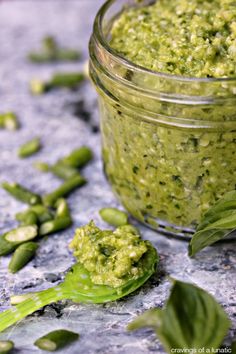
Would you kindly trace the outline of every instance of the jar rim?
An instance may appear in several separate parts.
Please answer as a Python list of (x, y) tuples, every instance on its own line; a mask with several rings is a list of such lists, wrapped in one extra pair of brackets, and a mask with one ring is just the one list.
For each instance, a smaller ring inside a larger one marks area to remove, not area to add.
[(136, 64), (119, 54), (111, 47), (108, 41), (104, 35), (102, 28), (102, 24), (105, 16), (107, 12), (112, 5), (114, 3), (119, 0), (107, 0), (100, 8), (95, 18), (94, 25), (93, 33), (94, 33), (97, 39), (102, 46), (115, 60), (119, 60), (120, 63), (129, 70), (134, 70), (141, 74), (148, 74), (160, 79), (165, 79), (169, 80), (186, 82), (193, 83), (229, 83), (236, 82), (236, 77), (209, 78), (203, 77), (198, 78), (198, 77), (187, 76), (175, 75), (157, 71), (151, 70), (137, 64)]

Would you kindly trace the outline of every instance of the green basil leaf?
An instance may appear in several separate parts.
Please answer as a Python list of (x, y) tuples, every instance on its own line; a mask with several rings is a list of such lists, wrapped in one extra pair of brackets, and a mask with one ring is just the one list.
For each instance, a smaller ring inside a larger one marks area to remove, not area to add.
[(235, 229), (236, 227), (236, 214), (234, 213), (228, 216), (218, 220), (214, 222), (206, 228), (217, 229)]
[(235, 230), (231, 230), (211, 229), (204, 229), (194, 234), (189, 244), (188, 253), (189, 256), (192, 257), (197, 253), (206, 247), (211, 245), (220, 240), (221, 240), (226, 237), (234, 231)]
[(214, 214), (207, 216), (209, 217), (204, 216), (200, 224), (198, 225), (197, 230), (198, 231), (202, 230), (206, 228), (215, 222), (221, 219), (223, 219), (227, 217), (235, 215), (234, 216), (236, 220), (236, 209), (232, 209), (234, 210), (228, 210), (217, 212)]
[(205, 213), (204, 217), (207, 217), (213, 214), (230, 209), (235, 209), (236, 207), (236, 191), (234, 190), (229, 192), (228, 192), (224, 195)]
[(203, 347), (210, 350), (219, 348), (230, 326), (230, 322), (226, 314), (223, 309), (210, 294), (199, 288), (191, 284), (175, 281), (169, 298), (163, 310), (157, 309), (150, 310), (134, 320), (128, 327), (129, 330), (132, 330), (145, 327), (149, 327), (153, 328), (163, 345), (167, 353), (172, 353), (174, 349), (193, 349), (198, 350)]
[(211, 245), (216, 242), (226, 237), (233, 232), (236, 231), (236, 191), (234, 190), (227, 193), (218, 201), (206, 212), (197, 228), (196, 232), (193, 236), (189, 244), (189, 256), (191, 257), (204, 248)]

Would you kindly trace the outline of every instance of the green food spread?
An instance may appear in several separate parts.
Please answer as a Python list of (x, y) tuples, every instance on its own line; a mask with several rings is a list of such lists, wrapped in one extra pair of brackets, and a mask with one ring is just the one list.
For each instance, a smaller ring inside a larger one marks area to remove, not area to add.
[(236, 70), (236, 8), (234, 0), (160, 0), (152, 5), (139, 8), (132, 8), (123, 12), (123, 13), (115, 23), (112, 30), (111, 46), (115, 49), (122, 55), (134, 63), (154, 71), (162, 72), (179, 75), (198, 77), (224, 77), (235, 76)]
[(145, 256), (150, 246), (150, 243), (141, 239), (137, 229), (130, 225), (121, 226), (114, 231), (108, 230), (100, 230), (92, 220), (89, 224), (76, 230), (75, 236), (70, 245), (70, 246), (74, 251), (74, 255), (90, 274), (91, 279), (94, 284), (107, 285), (113, 287), (119, 287), (131, 280), (139, 279), (145, 272)]
[[(134, 89), (127, 85), (123, 85), (122, 79), (109, 80), (98, 68), (94, 70), (103, 84), (98, 84), (100, 99), (104, 168), (107, 176), (120, 200), (129, 212), (140, 220), (156, 228), (169, 227), (173, 230), (191, 232), (209, 207), (226, 192), (235, 189), (236, 181), (236, 167), (235, 86), (219, 81), (205, 85), (194, 82), (188, 83), (177, 80), (168, 80), (129, 70), (124, 66), (111, 63), (110, 67), (115, 71), (116, 77), (121, 77), (130, 82)], [(115, 20), (111, 30), (110, 45), (122, 56), (137, 64), (153, 70), (185, 76), (206, 77), (221, 77), (235, 75), (236, 71), (236, 36), (236, 9), (235, 2), (227, 0), (204, 1), (198, 0), (160, 0), (151, 5), (142, 6), (142, 2), (136, 7), (126, 7)], [(140, 87), (150, 88), (157, 95), (151, 96), (148, 92), (135, 89)], [(159, 99), (159, 93), (173, 93), (174, 97)], [(217, 98), (221, 96), (227, 100), (216, 103), (211, 97)], [(196, 104), (191, 100), (193, 96), (198, 98), (201, 103)], [(200, 100), (202, 96), (207, 98), (207, 103)], [(176, 102), (180, 90), (182, 95)]]

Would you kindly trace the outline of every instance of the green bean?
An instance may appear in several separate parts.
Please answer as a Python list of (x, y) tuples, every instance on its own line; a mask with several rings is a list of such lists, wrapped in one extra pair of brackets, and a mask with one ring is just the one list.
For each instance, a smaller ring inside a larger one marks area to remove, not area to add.
[(56, 205), (55, 205), (57, 209), (56, 210), (56, 218), (61, 218), (70, 217), (71, 215), (70, 216), (70, 211), (67, 203), (65, 199), (61, 198), (57, 200)]
[(71, 217), (62, 217), (58, 218), (54, 218), (56, 219), (43, 223), (40, 227), (39, 230), (39, 235), (42, 236), (43, 236), (56, 232), (66, 229), (72, 225), (72, 221)]
[(49, 82), (49, 86), (50, 84), (51, 88), (62, 87), (71, 88), (75, 88), (84, 80), (84, 76), (83, 73), (77, 72), (67, 72), (61, 73), (59, 72), (54, 74)]
[(36, 225), (29, 225), (27, 226), (21, 226), (8, 232), (4, 234), (0, 237), (0, 256), (4, 256), (9, 254), (13, 252), (20, 244), (36, 238), (36, 237), (38, 233), (38, 229)]
[(77, 175), (78, 175), (78, 170), (68, 165), (66, 165), (60, 162), (58, 162), (55, 164), (50, 166), (49, 164), (42, 162), (38, 162), (34, 164), (35, 168), (42, 172), (51, 172), (56, 176), (64, 180), (66, 180)]
[(19, 243), (14, 243), (6, 241), (5, 236), (7, 234), (3, 234), (5, 235), (0, 236), (0, 256), (5, 256), (11, 253), (17, 248), (18, 244)]
[(42, 41), (42, 50), (43, 51), (34, 53), (34, 52), (29, 53), (28, 57), (30, 61), (38, 63), (41, 63), (53, 61), (74, 61), (79, 59), (80, 58), (80, 54), (78, 51), (70, 49), (61, 48), (59, 47), (57, 42), (54, 37), (50, 36), (46, 36)]
[(8, 340), (0, 340), (0, 354), (7, 354), (11, 352), (14, 347), (14, 343), (12, 341)]
[(80, 54), (78, 51), (71, 49), (61, 49), (57, 51), (56, 58), (59, 61), (75, 61), (79, 59), (81, 55)]
[(27, 213), (26, 211), (24, 217), (22, 217), (21, 224), (22, 225), (26, 226), (29, 225), (37, 225), (38, 223), (38, 219), (37, 214), (32, 211), (28, 211)]
[(39, 204), (37, 205), (31, 206), (30, 208), (23, 212), (17, 213), (16, 215), (16, 219), (21, 222), (23, 223), (27, 222), (28, 214), (29, 213), (34, 213), (38, 216), (37, 217), (39, 224), (40, 224), (53, 219), (54, 217), (53, 212), (51, 211), (46, 207), (43, 205)]
[(41, 172), (49, 172), (50, 170), (50, 165), (46, 163), (38, 161), (39, 162), (36, 162), (33, 164), (35, 168)]
[(62, 179), (66, 180), (71, 178), (77, 175), (78, 175), (78, 171), (74, 168), (68, 165), (68, 166), (62, 163), (58, 162), (54, 165), (50, 166), (50, 171), (56, 176)]
[(8, 232), (4, 235), (5, 240), (8, 242), (15, 244), (15, 243), (20, 244), (36, 238), (36, 237), (38, 233), (38, 229), (37, 225), (30, 225), (26, 226), (21, 226)]
[(22, 269), (34, 256), (38, 248), (38, 244), (37, 244), (33, 242), (28, 242), (19, 246), (15, 251), (13, 255), (9, 264), (8, 268), (11, 273), (15, 273)]
[(18, 151), (18, 156), (21, 158), (25, 158), (32, 155), (36, 153), (41, 149), (41, 145), (40, 140), (39, 138), (35, 138), (27, 142), (20, 147)]
[(43, 49), (45, 53), (52, 53), (52, 54), (56, 52), (58, 48), (58, 45), (56, 39), (52, 36), (47, 36), (43, 38), (42, 43)]
[(50, 84), (41, 80), (36, 79), (32, 79), (30, 83), (30, 92), (33, 94), (37, 95), (41, 95), (43, 93), (48, 92), (51, 88)]
[(69, 155), (65, 157), (60, 160), (59, 159), (60, 163), (76, 168), (81, 168), (91, 160), (93, 156), (91, 149), (86, 146), (83, 146), (79, 148), (72, 151)]
[(126, 213), (115, 208), (104, 208), (100, 210), (99, 213), (102, 219), (109, 224), (117, 227), (122, 226), (128, 224), (128, 216)]
[(79, 334), (66, 330), (61, 329), (59, 330), (55, 330), (40, 338), (34, 343), (34, 345), (43, 350), (50, 351), (55, 351), (63, 348), (75, 341), (79, 339)]
[(86, 181), (79, 173), (78, 175), (71, 178), (67, 180), (59, 187), (57, 189), (50, 193), (45, 195), (43, 198), (43, 202), (46, 206), (50, 206), (53, 207), (58, 199), (62, 197), (64, 197), (68, 195), (74, 190), (82, 186), (86, 183)]
[(8, 130), (17, 130), (19, 127), (19, 123), (16, 115), (12, 112), (6, 112), (8, 113), (0, 114), (0, 128), (4, 128)]
[(10, 194), (17, 199), (25, 203), (33, 205), (41, 203), (41, 197), (37, 194), (34, 193), (22, 186), (16, 183), (11, 183), (3, 182), (2, 185), (3, 188)]

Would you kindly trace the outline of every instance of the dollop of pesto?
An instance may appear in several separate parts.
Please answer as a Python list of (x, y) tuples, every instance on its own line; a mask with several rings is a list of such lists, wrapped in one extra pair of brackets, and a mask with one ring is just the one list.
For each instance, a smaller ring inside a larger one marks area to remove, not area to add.
[(94, 284), (103, 285), (107, 285), (113, 287), (119, 287), (131, 280), (134, 280), (142, 277), (145, 271), (145, 262), (142, 262), (150, 246), (150, 243), (141, 239), (137, 229), (130, 225), (121, 226), (114, 231), (108, 230), (101, 230), (91, 221), (90, 223), (76, 230), (74, 238), (69, 247), (74, 250), (74, 255), (90, 274), (91, 279)]
[(154, 71), (186, 76), (199, 77), (229, 77), (236, 76), (236, 5), (235, 0), (159, 0), (152, 5), (135, 8), (125, 9), (121, 15), (115, 22), (112, 29), (112, 36), (110, 44), (117, 52), (134, 63), (146, 68)]

